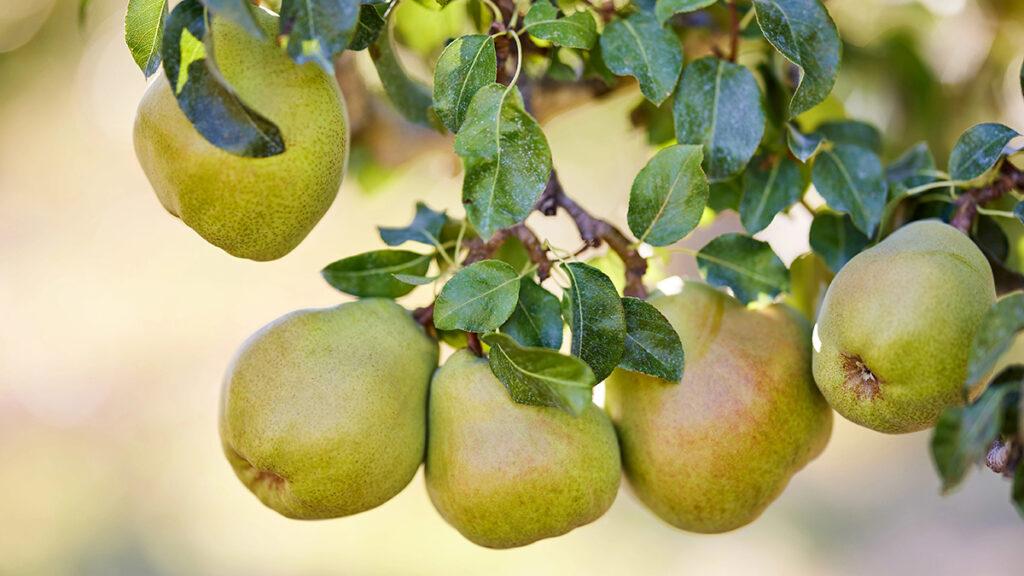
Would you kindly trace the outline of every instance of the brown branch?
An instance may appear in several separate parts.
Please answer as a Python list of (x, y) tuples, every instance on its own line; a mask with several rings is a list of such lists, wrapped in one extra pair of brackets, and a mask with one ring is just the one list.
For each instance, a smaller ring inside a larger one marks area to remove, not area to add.
[(1000, 175), (996, 181), (987, 186), (968, 190), (955, 200), (956, 211), (950, 223), (965, 234), (969, 234), (971, 230), (980, 205), (996, 200), (1012, 190), (1024, 188), (1024, 172), (1017, 168), (1008, 161), (1004, 161), (1000, 170)]
[(740, 28), (740, 19), (735, 0), (730, 0), (728, 3), (730, 15), (730, 46), (729, 61), (734, 63), (737, 61), (739, 50)]

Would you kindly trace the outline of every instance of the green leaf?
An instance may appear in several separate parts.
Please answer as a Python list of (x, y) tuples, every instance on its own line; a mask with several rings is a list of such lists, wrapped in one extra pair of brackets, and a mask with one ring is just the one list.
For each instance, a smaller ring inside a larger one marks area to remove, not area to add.
[(935, 160), (926, 142), (920, 142), (909, 149), (887, 167), (886, 172), (886, 178), (891, 192), (891, 196), (895, 197), (904, 195), (907, 190), (935, 181), (934, 175), (936, 168)]
[(762, 94), (750, 70), (745, 67), (713, 57), (705, 57), (689, 64), (683, 73), (673, 106), (677, 141), (682, 144), (702, 144), (705, 148), (705, 169), (711, 181), (725, 180), (741, 172), (754, 153), (764, 134), (765, 118)]
[(455, 141), (455, 151), (463, 160), (465, 167), (462, 195), (468, 217), (482, 238), (488, 239), (499, 229), (514, 225), (524, 220), (532, 211), (547, 183), (551, 169), (551, 153), (546, 139), (539, 125), (525, 110), (519, 90), (494, 83), (480, 89), (470, 103), (465, 119)]
[(825, 212), (820, 212), (814, 216), (809, 235), (810, 247), (821, 256), (832, 272), (837, 273), (851, 259), (866, 248), (870, 242), (869, 238), (857, 229), (848, 215)]
[(167, 0), (129, 0), (125, 20), (125, 40), (134, 60), (147, 78), (156, 72), (159, 67), (161, 59), (160, 52), (165, 20), (168, 15), (168, 7)]
[(799, 85), (790, 102), (789, 111), (790, 118), (795, 117), (825, 100), (835, 83), (841, 61), (842, 44), (836, 27), (828, 12), (820, 0), (753, 0), (758, 23), (766, 39), (782, 54), (801, 69), (802, 75)]
[(523, 346), (549, 348), (557, 350), (561, 347), (563, 336), (563, 322), (558, 298), (528, 278), (522, 278), (520, 282), (519, 295), (515, 310), (506, 322), (501, 326), (500, 331), (514, 339)]
[(80, 29), (86, 27), (90, 7), (92, 0), (79, 0), (77, 18), (77, 22)]
[(747, 304), (763, 294), (772, 298), (789, 287), (788, 273), (785, 266), (772, 250), (768, 243), (757, 240), (749, 236), (735, 233), (729, 233), (718, 236), (701, 249), (696, 256), (698, 267), (703, 277), (711, 284), (718, 286), (728, 286), (739, 300)]
[(657, 308), (642, 300), (626, 296), (622, 301), (626, 322), (625, 352), (619, 365), (620, 368), (649, 375), (677, 384), (682, 377), (684, 366), (684, 353), (679, 335)]
[(360, 2), (356, 0), (283, 0), (280, 13), (280, 26), (281, 34), (286, 37), (286, 48), (289, 55), (297, 64), (313, 61), (333, 75), (333, 59), (347, 48), (355, 33), (360, 16)]
[(1016, 204), (1013, 211), (1014, 214), (1021, 223), (1024, 223), (1024, 200)]
[(739, 207), (741, 221), (748, 233), (753, 234), (762, 230), (770, 224), (776, 214), (787, 209), (801, 198), (807, 186), (798, 165), (786, 156), (757, 156), (744, 173), (742, 181), (743, 193)]
[(250, 0), (200, 0), (216, 17), (222, 17), (232, 21), (240, 26), (253, 36), (261, 39), (265, 37), (264, 31), (258, 23), (253, 12), (255, 8)]
[(816, 254), (812, 252), (808, 252), (797, 257), (790, 265), (790, 285), (787, 303), (799, 311), (812, 323), (816, 320), (818, 310), (833, 276), (825, 262)]
[(413, 290), (414, 286), (396, 278), (395, 275), (424, 276), (428, 269), (433, 255), (400, 250), (377, 250), (353, 256), (336, 261), (322, 270), (321, 274), (330, 285), (339, 291), (359, 297), (373, 297), (396, 298), (407, 294)]
[(432, 128), (435, 124), (435, 119), (431, 89), (420, 82), (410, 77), (399, 59), (395, 49), (392, 29), (388, 26), (370, 47), (369, 51), (384, 90), (393, 105), (407, 121)]
[(598, 382), (604, 380), (619, 363), (625, 351), (626, 323), (622, 303), (612, 281), (596, 268), (579, 262), (571, 262), (561, 266), (570, 278), (571, 286), (564, 293), (565, 305), (569, 312), (569, 325), (572, 332), (571, 352), (589, 365), (593, 370)]
[(387, 8), (387, 4), (363, 4), (360, 8), (359, 16), (357, 22), (355, 30), (349, 43), (348, 50), (355, 51), (360, 51), (369, 48), (380, 36), (386, 25), (383, 15)]
[(949, 174), (953, 180), (964, 182), (975, 180), (990, 170), (1000, 159), (1003, 155), (1004, 149), (1010, 140), (1020, 135), (1016, 131), (1002, 124), (994, 123), (983, 123), (971, 127), (959, 137), (950, 156), (949, 163)]
[(445, 285), (436, 299), (434, 311), (434, 323), (437, 328), (444, 330), (460, 329), (469, 332), (483, 333), (495, 330), (509, 318), (515, 309), (519, 291), (519, 276), (509, 264), (496, 260), (483, 260), (459, 270)]
[(481, 339), (490, 346), (489, 361), (492, 372), (505, 386), (513, 401), (522, 404), (553, 407), (578, 416), (591, 404), (592, 390), (597, 381), (590, 367), (580, 359), (564, 355), (550, 349), (522, 347), (507, 335), (494, 333), (486, 335)]
[(377, 227), (381, 238), (388, 246), (396, 246), (408, 241), (423, 243), (437, 248), (440, 244), (439, 239), (443, 228), (448, 219), (445, 213), (434, 211), (422, 202), (417, 202), (415, 215), (412, 222), (407, 227)]
[(993, 441), (999, 437), (1007, 410), (1019, 401), (1021, 386), (1024, 382), (1024, 367), (1016, 366), (1006, 369), (981, 396), (977, 401), (968, 406), (947, 408), (940, 417), (932, 436), (931, 449), (934, 464), (943, 482), (943, 492), (949, 492), (961, 482), (972, 465), (983, 459)]
[(655, 4), (655, 14), (658, 20), (663, 24), (675, 14), (692, 12), (715, 4), (718, 0), (657, 0)]
[(969, 357), (965, 390), (970, 390), (980, 383), (981, 379), (993, 369), (1000, 358), (1012, 345), (1017, 334), (1024, 330), (1024, 292), (1015, 292), (1000, 299), (991, 307), (984, 317), (975, 335)]
[(834, 149), (821, 151), (813, 167), (812, 179), (816, 189), (832, 209), (849, 213), (858, 229), (870, 237), (879, 223), (884, 209), (887, 195), (887, 187), (880, 159), (872, 152), (858, 146), (839, 144)]
[(392, 276), (396, 279), (406, 284), (417, 286), (426, 285), (432, 283), (438, 279), (438, 276), (421, 276), (406, 274), (393, 274)]
[(203, 41), (207, 35), (205, 8), (196, 0), (185, 0), (176, 6), (167, 19), (161, 45), (161, 53), (164, 71), (182, 111), (199, 133), (210, 143), (227, 152), (240, 156), (259, 158), (274, 156), (285, 152), (285, 144), (279, 129), (274, 123), (246, 105), (224, 81), (207, 54)]
[(578, 11), (558, 19), (558, 9), (547, 0), (540, 0), (531, 7), (524, 20), (524, 29), (537, 38), (548, 41), (556, 45), (579, 49), (590, 49), (597, 40), (597, 33), (596, 26), (593, 16), (587, 11)]
[(798, 130), (791, 124), (787, 124), (787, 143), (790, 150), (802, 163), (805, 163), (816, 155), (821, 148), (825, 138), (819, 133), (804, 134)]
[(864, 122), (853, 120), (837, 120), (823, 123), (817, 127), (816, 133), (836, 144), (846, 144), (859, 146), (881, 155), (883, 146), (882, 136), (878, 129), (872, 125)]
[(738, 212), (742, 193), (742, 178), (735, 178), (730, 180), (718, 182), (711, 182), (709, 185), (709, 198), (707, 206), (716, 213), (729, 209)]
[(701, 167), (702, 157), (702, 147), (693, 145), (674, 145), (660, 150), (637, 175), (631, 189), (628, 212), (628, 222), (630, 229), (639, 240), (657, 246), (672, 244), (685, 236), (697, 226), (708, 199), (709, 187)]
[(637, 12), (624, 19), (614, 20), (606, 26), (600, 38), (600, 43), (603, 60), (609, 69), (618, 76), (633, 76), (639, 81), (641, 91), (647, 99), (656, 104), (660, 104), (672, 93), (682, 70), (683, 58), (682, 50), (676, 35), (660, 26), (654, 15), (645, 12)]
[(437, 61), (434, 74), (433, 100), (436, 113), (446, 127), (454, 134), (458, 131), (463, 122), (471, 100), (480, 88), (495, 82), (497, 69), (494, 39), (487, 35), (467, 35), (453, 40), (443, 51)]

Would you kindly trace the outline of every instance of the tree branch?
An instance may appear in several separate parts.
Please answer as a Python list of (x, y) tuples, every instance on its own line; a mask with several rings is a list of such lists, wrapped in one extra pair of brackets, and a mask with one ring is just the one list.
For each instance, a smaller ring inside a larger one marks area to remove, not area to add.
[(730, 46), (729, 61), (734, 63), (737, 61), (739, 50), (740, 26), (740, 20), (735, 0), (731, 0), (728, 2), (730, 17)]
[(955, 200), (956, 211), (950, 223), (965, 234), (969, 234), (973, 225), (979, 206), (998, 199), (1007, 193), (1014, 189), (1024, 188), (1024, 172), (1018, 169), (1008, 161), (1004, 161), (1000, 170), (1000, 175), (996, 181), (987, 186), (968, 190)]

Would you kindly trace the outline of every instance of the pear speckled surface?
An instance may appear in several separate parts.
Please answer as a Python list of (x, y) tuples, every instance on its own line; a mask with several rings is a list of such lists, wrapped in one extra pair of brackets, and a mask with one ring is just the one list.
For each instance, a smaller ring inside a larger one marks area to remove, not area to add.
[(968, 357), (975, 333), (996, 295), (992, 272), (982, 252), (963, 233), (940, 221), (930, 220), (905, 225), (876, 246), (856, 256), (842, 268), (826, 292), (815, 330), (814, 374), (816, 382), (832, 406), (845, 417), (868, 428), (887, 433), (913, 432), (933, 426), (944, 408), (963, 403)]
[(327, 309), (297, 311), (274, 321), (253, 335), (242, 347), (226, 375), (222, 398), (220, 430), (224, 451), (239, 478), (269, 507), (290, 518), (313, 519), (345, 516), (371, 509), (393, 497), (411, 481), (423, 459), (426, 436), (426, 404), (430, 377), (438, 362), (438, 344), (427, 336), (404, 309), (390, 300), (367, 299)]
[[(134, 140), (137, 157), (163, 206), (211, 243), (236, 256), (261, 261), (277, 259), (293, 250), (321, 219), (336, 197), (347, 160), (348, 135), (345, 105), (334, 78), (313, 64), (297, 65), (269, 39), (258, 40), (228, 19), (216, 18), (211, 28), (218, 69), (243, 102), (279, 126), (287, 148), (283, 154), (264, 158), (239, 157), (219, 149), (201, 136), (181, 111), (166, 77), (161, 73), (152, 82), (140, 104), (136, 118)], [(259, 10), (259, 22), (271, 38), (276, 33), (277, 19)]]
[(426, 463), (426, 484), (432, 501), (445, 520), (472, 542), (491, 548), (509, 548), (560, 535), (597, 519), (611, 506), (618, 490), (621, 473), (619, 451), (614, 430), (606, 415), (593, 404), (577, 417), (554, 408), (514, 403), (500, 381), (492, 373), (487, 361), (464, 349), (455, 353), (435, 375), (431, 387), (429, 410), (429, 439)]
[(618, 368), (607, 381), (606, 406), (620, 437), (624, 470), (635, 495), (662, 519), (681, 529), (703, 533), (721, 533), (751, 523), (782, 492), (792, 475), (821, 453), (831, 436), (832, 412), (814, 385), (810, 370), (810, 330), (805, 320), (786, 306), (774, 305), (762, 310), (748, 309), (734, 298), (698, 282), (687, 282), (680, 294), (652, 298), (650, 302), (663, 313), (679, 334), (687, 358), (683, 379), (676, 384)]

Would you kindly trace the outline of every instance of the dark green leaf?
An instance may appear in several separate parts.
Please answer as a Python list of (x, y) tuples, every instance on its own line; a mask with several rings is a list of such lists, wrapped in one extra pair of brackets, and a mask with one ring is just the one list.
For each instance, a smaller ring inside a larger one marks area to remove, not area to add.
[(561, 354), (551, 349), (522, 347), (508, 336), (496, 333), (485, 335), (482, 340), (490, 346), (489, 361), (492, 372), (505, 386), (513, 401), (522, 404), (553, 407), (574, 415), (580, 415), (591, 402), (592, 390), (597, 381), (589, 366), (578, 358)]
[(934, 173), (937, 167), (933, 156), (926, 142), (920, 142), (909, 149), (887, 167), (886, 176), (892, 196), (901, 196), (908, 190), (935, 181)]
[(455, 140), (455, 151), (463, 160), (465, 167), (462, 195), (468, 217), (482, 238), (488, 239), (499, 229), (514, 225), (522, 221), (529, 215), (544, 189), (551, 171), (551, 154), (546, 138), (536, 121), (524, 110), (522, 98), (518, 90), (495, 83), (481, 88), (470, 103), (464, 122)]
[(231, 88), (224, 83), (212, 60), (208, 56), (203, 41), (207, 35), (205, 9), (197, 0), (185, 0), (176, 6), (167, 19), (161, 47), (164, 71), (182, 111), (199, 133), (213, 145), (235, 155), (259, 158), (270, 157), (284, 152), (285, 144), (277, 125), (247, 106)]
[(556, 45), (580, 49), (590, 49), (594, 44), (597, 38), (596, 24), (590, 13), (586, 11), (578, 11), (558, 19), (558, 9), (547, 0), (539, 0), (530, 9), (524, 21), (524, 30), (528, 31), (532, 36), (548, 41)]
[(657, 308), (642, 300), (630, 297), (622, 298), (626, 322), (625, 351), (619, 366), (624, 369), (649, 375), (677, 384), (682, 377), (684, 365), (684, 353), (679, 335)]
[(281, 34), (287, 38), (287, 52), (296, 63), (315, 62), (333, 74), (333, 59), (347, 48), (355, 33), (360, 16), (360, 2), (356, 0), (283, 0), (280, 15), (280, 24)]
[(777, 50), (802, 70), (802, 79), (790, 103), (789, 117), (795, 117), (825, 100), (835, 83), (841, 61), (842, 46), (836, 26), (820, 0), (753, 0), (758, 22), (765, 37)]
[(563, 323), (558, 298), (528, 278), (521, 278), (518, 301), (514, 312), (499, 330), (511, 337), (523, 346), (559, 349), (563, 338)]
[(564, 296), (569, 313), (569, 325), (572, 332), (571, 353), (586, 362), (593, 370), (598, 382), (604, 380), (617, 366), (625, 351), (626, 325), (622, 303), (612, 281), (596, 268), (579, 262), (574, 262), (561, 265), (570, 278), (571, 286), (565, 291)]
[(881, 162), (877, 155), (866, 149), (856, 146), (841, 144), (830, 150), (823, 150), (815, 162), (812, 172), (812, 179), (816, 189), (832, 209), (849, 213), (858, 229), (871, 236), (879, 223), (886, 203), (887, 187)]
[(216, 17), (222, 17), (232, 21), (243, 28), (250, 34), (257, 38), (264, 38), (265, 35), (263, 29), (259, 25), (254, 15), (253, 11), (255, 8), (250, 0), (200, 0)]
[(824, 141), (824, 137), (819, 133), (804, 134), (798, 130), (791, 124), (787, 124), (787, 142), (790, 150), (801, 162), (805, 163), (816, 155), (819, 151)]
[(705, 57), (689, 64), (683, 73), (673, 106), (677, 141), (682, 144), (702, 144), (705, 148), (704, 160), (708, 177), (714, 181), (725, 180), (739, 173), (746, 166), (764, 135), (765, 117), (761, 92), (750, 70), (745, 67), (713, 57)]
[(738, 212), (742, 193), (742, 185), (741, 178), (735, 178), (730, 180), (710, 183), (709, 188), (709, 198), (707, 206), (716, 213), (729, 209), (733, 210)]
[(659, 21), (663, 24), (675, 14), (692, 12), (715, 4), (718, 0), (657, 0), (655, 4), (655, 13)]
[(347, 48), (352, 51), (360, 51), (368, 48), (378, 39), (386, 24), (382, 14), (386, 11), (387, 4), (363, 4), (360, 8), (359, 16), (355, 30)]
[(659, 151), (638, 174), (633, 183), (629, 201), (628, 222), (630, 229), (639, 240), (657, 246), (664, 246), (676, 242), (694, 229), (699, 222), (708, 198), (708, 183), (701, 168), (702, 147), (693, 145), (673, 145)]
[(403, 117), (414, 123), (430, 127), (435, 126), (435, 117), (432, 106), (433, 100), (430, 88), (410, 77), (399, 59), (394, 47), (393, 32), (390, 27), (386, 27), (370, 47), (369, 51), (384, 90), (391, 102)]
[(652, 14), (638, 11), (627, 18), (614, 20), (605, 27), (600, 39), (603, 60), (609, 69), (619, 76), (633, 76), (639, 81), (641, 91), (647, 99), (658, 105), (672, 94), (682, 69), (683, 59), (682, 49), (676, 36), (661, 26)]
[(1024, 223), (1024, 200), (1016, 204), (1013, 211), (1018, 220), (1022, 223)]
[(696, 255), (698, 267), (703, 277), (711, 284), (718, 286), (728, 286), (739, 300), (745, 303), (755, 300), (762, 294), (773, 297), (788, 288), (788, 274), (785, 266), (772, 250), (769, 244), (741, 234), (729, 233), (717, 237), (701, 249)]
[(395, 250), (377, 250), (353, 256), (334, 262), (322, 270), (321, 274), (328, 283), (337, 290), (359, 297), (374, 297), (395, 298), (407, 294), (413, 290), (414, 286), (396, 278), (395, 274), (404, 274), (412, 276), (424, 276), (428, 270), (433, 254), (419, 254), (411, 251)]
[(832, 272), (837, 273), (851, 259), (866, 248), (871, 240), (856, 228), (848, 215), (825, 212), (820, 212), (814, 216), (809, 235), (810, 245), (815, 252), (821, 256)]
[(407, 227), (377, 227), (381, 238), (388, 246), (396, 246), (408, 241), (418, 242), (435, 247), (441, 245), (439, 240), (443, 226), (447, 221), (446, 213), (434, 211), (422, 202), (417, 202), (415, 215), (412, 222)]
[(975, 335), (969, 357), (967, 379), (964, 390), (971, 390), (993, 369), (1000, 358), (1012, 345), (1017, 334), (1024, 329), (1024, 293), (1016, 292), (1000, 299), (991, 307), (984, 317)]
[(459, 270), (445, 285), (436, 299), (434, 311), (434, 323), (437, 328), (444, 330), (460, 329), (464, 331), (482, 333), (495, 330), (507, 320), (515, 309), (519, 291), (519, 276), (509, 264), (496, 260), (483, 260)]
[(129, 0), (125, 20), (125, 40), (134, 60), (147, 78), (159, 69), (161, 58), (161, 45), (165, 20), (168, 14), (167, 0)]
[(1019, 135), (1016, 131), (1004, 125), (996, 123), (983, 123), (971, 127), (959, 137), (950, 156), (949, 163), (949, 173), (952, 179), (956, 181), (966, 182), (971, 181), (982, 176), (994, 166), (1002, 156), (1005, 147), (1011, 140)]
[(434, 74), (433, 101), (438, 117), (451, 132), (456, 133), (462, 124), (471, 100), (480, 88), (495, 82), (497, 67), (494, 39), (487, 35), (467, 35), (456, 39), (449, 44), (438, 58)]
[(859, 146), (881, 155), (883, 146), (882, 136), (878, 129), (870, 124), (854, 120), (839, 120), (822, 123), (815, 131), (828, 140), (836, 144), (846, 144)]
[(798, 165), (786, 156), (757, 156), (743, 175), (743, 194), (739, 207), (740, 217), (745, 229), (751, 234), (761, 231), (770, 224), (777, 213), (787, 209), (802, 197), (806, 185)]

